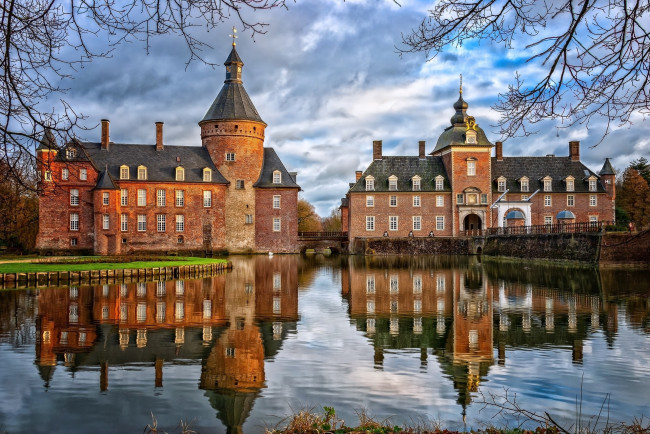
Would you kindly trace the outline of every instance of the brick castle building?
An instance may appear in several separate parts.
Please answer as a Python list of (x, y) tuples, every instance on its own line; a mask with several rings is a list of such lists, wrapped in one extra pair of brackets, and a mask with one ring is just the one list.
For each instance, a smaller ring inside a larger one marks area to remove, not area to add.
[(451, 117), (451, 126), (447, 127), (440, 136), (433, 151), (426, 155), (424, 140), (419, 143), (419, 154), (415, 156), (383, 156), (381, 140), (373, 142), (373, 160), (365, 171), (357, 171), (355, 181), (342, 201), (341, 212), (344, 231), (348, 232), (350, 242), (357, 238), (384, 237), (399, 237), (456, 236), (487, 229), (508, 226), (548, 225), (562, 223), (614, 221), (615, 173), (607, 158), (599, 174), (594, 173), (580, 161), (579, 141), (569, 142), (569, 157), (544, 156), (538, 157), (503, 157), (501, 142), (491, 143), (473, 117), (467, 114), (468, 104), (463, 100), (461, 87), (459, 99), (454, 105), (455, 114)]
[(102, 120), (101, 142), (83, 142), (74, 140), (60, 148), (51, 132), (46, 131), (37, 150), (38, 170), (41, 177), (39, 203), (39, 231), (35, 248), (41, 251), (83, 251), (98, 254), (123, 254), (138, 251), (173, 251), (294, 252), (297, 248), (297, 205), (299, 186), (296, 182), (296, 173), (288, 172), (273, 148), (264, 147), (265, 123), (256, 110), (242, 83), (242, 63), (234, 44), (226, 63), (226, 79), (221, 90), (200, 123), (202, 146), (171, 146), (163, 144), (163, 122), (156, 122), (156, 144), (118, 144), (110, 141), (109, 120)]

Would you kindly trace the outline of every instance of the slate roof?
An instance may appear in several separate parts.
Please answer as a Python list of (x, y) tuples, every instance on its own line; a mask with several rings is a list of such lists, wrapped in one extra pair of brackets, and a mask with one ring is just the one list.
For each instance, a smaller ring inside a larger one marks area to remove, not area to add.
[[(506, 187), (511, 194), (521, 192), (519, 179), (525, 176), (529, 178), (529, 193), (533, 193), (539, 188), (543, 194), (543, 178), (549, 175), (552, 179), (552, 192), (566, 192), (566, 184), (564, 179), (569, 176), (574, 176), (574, 193), (589, 192), (587, 179), (592, 175), (598, 177), (595, 173), (590, 170), (580, 161), (572, 161), (570, 157), (545, 157), (503, 157), (503, 161), (497, 161), (496, 157), (491, 158), (492, 181), (493, 191), (497, 192), (497, 184), (496, 179), (502, 176), (506, 178)], [(604, 186), (597, 182), (597, 193), (605, 192)]]
[[(264, 147), (263, 164), (259, 179), (257, 181), (253, 186), (257, 188), (301, 188), (295, 181), (295, 177), (290, 174), (285, 167), (273, 148)], [(273, 182), (273, 172), (278, 169), (281, 173), (281, 183), (277, 184)]]
[(107, 171), (101, 171), (99, 175), (97, 183), (95, 187), (95, 189), (103, 189), (101, 190), (107, 189), (112, 190), (117, 188)]
[(165, 145), (163, 150), (157, 151), (155, 145), (127, 144), (110, 143), (108, 151), (101, 149), (101, 144), (92, 142), (81, 142), (88, 156), (99, 171), (108, 169), (108, 175), (114, 180), (120, 180), (120, 165), (128, 165), (130, 170), (129, 180), (137, 180), (137, 168), (141, 165), (147, 167), (147, 180), (151, 182), (175, 182), (175, 170), (177, 166), (182, 166), (185, 170), (185, 182), (198, 182), (203, 183), (203, 170), (206, 166), (212, 170), (212, 184), (227, 184), (228, 182), (214, 165), (206, 148), (194, 146), (171, 146)]
[(453, 105), (455, 112), (451, 119), (451, 126), (445, 129), (443, 133), (439, 137), (432, 154), (449, 146), (494, 146), (488, 139), (482, 128), (476, 126), (476, 134), (477, 144), (466, 144), (466, 134), (467, 128), (465, 124), (468, 117), (467, 111), (468, 104), (462, 99), (462, 93), (460, 93), (459, 98)]
[(55, 137), (50, 128), (47, 128), (44, 132), (43, 136), (36, 150), (44, 150), (57, 149), (57, 145)]
[(599, 174), (602, 175), (614, 175), (616, 174), (614, 169), (612, 166), (609, 158), (606, 158), (606, 159), (601, 169)]
[(412, 191), (412, 183), (411, 179), (416, 175), (421, 176), (421, 191), (435, 191), (435, 177), (439, 175), (444, 176), (444, 191), (451, 191), (450, 186), (445, 168), (441, 157), (428, 156), (422, 160), (417, 156), (385, 156), (380, 160), (374, 160), (362, 175), (360, 179), (350, 188), (350, 192), (366, 192), (365, 181), (366, 177), (370, 175), (375, 178), (374, 187), (377, 192), (389, 191), (389, 183), (388, 179), (391, 175), (395, 175), (398, 179), (397, 184), (398, 191)]

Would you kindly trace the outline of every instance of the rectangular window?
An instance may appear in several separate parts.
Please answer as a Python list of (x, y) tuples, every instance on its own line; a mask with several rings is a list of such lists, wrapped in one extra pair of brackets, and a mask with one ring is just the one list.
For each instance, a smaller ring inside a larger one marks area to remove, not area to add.
[(157, 202), (157, 206), (160, 207), (165, 207), (166, 205), (166, 190), (162, 189), (158, 189), (156, 192)]
[(80, 174), (79, 179), (83, 181), (87, 180), (87, 169), (80, 169)]
[(487, 204), (488, 202), (488, 195), (486, 194), (481, 194), (480, 198), (481, 200), (481, 204)]
[(589, 198), (589, 205), (592, 206), (597, 206), (597, 196), (595, 195), (590, 195)]
[(470, 160), (467, 163), (467, 175), (470, 176), (475, 176), (476, 174), (476, 161)]
[(64, 180), (68, 180), (69, 178), (69, 170), (67, 168), (63, 168), (62, 171), (62, 179)]
[(457, 194), (457, 204), (463, 204), (464, 202), (464, 196), (461, 192), (461, 194)]
[(165, 232), (166, 230), (166, 215), (164, 214), (157, 214), (156, 218), (157, 222), (157, 231), (160, 232)]
[(146, 190), (144, 189), (138, 189), (137, 192), (137, 205), (140, 206), (146, 206), (147, 199), (146, 196)]
[(235, 161), (235, 153), (227, 152), (226, 155), (226, 161)]
[(375, 282), (375, 276), (373, 275), (367, 275), (366, 278), (366, 292), (369, 294), (374, 294), (376, 289)]
[(366, 196), (366, 207), (374, 207), (374, 196)]
[(597, 226), (598, 220), (598, 216), (589, 216), (589, 220), (590, 226), (594, 227)]
[(141, 166), (139, 167), (138, 168), (137, 179), (140, 180), (146, 180), (147, 178), (147, 171), (146, 167)]
[(109, 204), (109, 202), (110, 196), (108, 192), (103, 192), (102, 195), (102, 201), (103, 205), (108, 206)]
[(110, 219), (108, 214), (103, 214), (102, 219), (102, 227), (104, 230), (108, 230), (110, 227)]
[(140, 214), (138, 214), (137, 217), (137, 230), (140, 232), (142, 232), (146, 231), (146, 215)]
[(521, 200), (523, 201), (528, 200), (529, 196), (527, 195), (521, 195)]
[(413, 230), (416, 231), (422, 230), (421, 229), (421, 216), (413, 216)]
[(397, 179), (389, 179), (389, 191), (397, 191)]
[(235, 188), (238, 190), (244, 189), (244, 180), (236, 180), (236, 184)]
[(570, 192), (574, 191), (574, 180), (566, 180), (566, 190)]
[(546, 180), (548, 179), (544, 180), (544, 191), (548, 192), (552, 191), (552, 180)]
[(390, 276), (389, 285), (389, 289), (391, 294), (394, 294), (399, 293), (399, 279), (397, 275), (392, 275)]
[(389, 230), (394, 231), (398, 230), (398, 216), (389, 216)]
[(436, 207), (444, 207), (444, 196), (440, 195), (436, 196)]
[(441, 231), (439, 230), (444, 230), (444, 216), (436, 216), (436, 230)]
[(281, 172), (279, 171), (274, 171), (272, 180), (274, 184), (280, 184), (281, 182)]
[(374, 179), (372, 179), (366, 178), (366, 191), (374, 191)]
[(176, 231), (179, 232), (183, 232), (184, 230), (184, 215), (176, 215)]
[(252, 224), (253, 222), (253, 215), (249, 214), (246, 214), (245, 217), (245, 224)]
[(125, 179), (129, 179), (129, 170), (128, 166), (121, 166), (120, 171), (120, 179), (127, 180)]
[(528, 192), (529, 190), (529, 181), (527, 180), (521, 180), (521, 191), (524, 192)]
[(274, 195), (273, 198), (273, 208), (276, 209), (280, 209), (281, 196), (279, 195)]
[(567, 206), (574, 206), (574, 195), (567, 195)]
[(597, 191), (597, 185), (596, 180), (589, 180), (589, 191)]
[(375, 229), (375, 220), (374, 216), (366, 216), (366, 230), (369, 231), (374, 231)]
[(498, 191), (500, 192), (504, 192), (506, 188), (506, 181), (504, 180), (498, 180)]
[(70, 216), (70, 230), (73, 231), (78, 231), (79, 229), (79, 214), (75, 213), (71, 213)]
[(545, 195), (544, 198), (544, 206), (550, 206), (552, 205), (551, 196), (552, 195)]
[(73, 206), (79, 205), (79, 190), (77, 189), (71, 189), (70, 192), (70, 205), (75, 205)]
[(438, 190), (443, 190), (444, 186), (444, 180), (442, 177), (438, 177), (435, 181), (435, 189)]
[(280, 232), (281, 228), (281, 219), (279, 218), (273, 218), (273, 231), (276, 232)]
[(389, 202), (389, 206), (392, 207), (396, 207), (397, 205), (397, 196), (393, 196), (395, 195), (391, 196), (390, 195)]
[(211, 182), (212, 180), (212, 173), (211, 169), (205, 168), (203, 171), (203, 181), (206, 182)]
[(203, 206), (206, 207), (211, 207), (212, 205), (212, 192), (210, 191), (203, 191)]
[(176, 190), (175, 193), (175, 206), (178, 207), (183, 207), (184, 205), (184, 190)]
[(121, 214), (120, 219), (121, 231), (124, 232), (128, 231), (128, 215), (126, 214)]
[(413, 191), (419, 191), (421, 190), (421, 186), (420, 179), (413, 179)]
[(413, 207), (420, 207), (421, 205), (421, 203), (420, 196), (418, 195), (414, 196), (413, 197)]
[(544, 219), (544, 224), (547, 225), (552, 225), (553, 221), (552, 216), (545, 216)]
[(121, 194), (120, 198), (121, 206), (127, 206), (128, 204), (128, 190), (126, 189), (121, 189)]

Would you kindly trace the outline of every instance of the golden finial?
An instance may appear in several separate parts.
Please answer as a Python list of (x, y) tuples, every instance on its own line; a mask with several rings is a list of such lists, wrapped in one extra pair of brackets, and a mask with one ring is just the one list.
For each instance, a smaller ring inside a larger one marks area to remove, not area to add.
[(462, 86), (462, 74), (460, 74), (460, 85), (459, 92), (462, 96), (463, 91)]
[(232, 39), (233, 40), (232, 45), (234, 48), (236, 45), (235, 39), (237, 39), (237, 31), (235, 27), (233, 25), (232, 31), (234, 32), (230, 35), (229, 35)]

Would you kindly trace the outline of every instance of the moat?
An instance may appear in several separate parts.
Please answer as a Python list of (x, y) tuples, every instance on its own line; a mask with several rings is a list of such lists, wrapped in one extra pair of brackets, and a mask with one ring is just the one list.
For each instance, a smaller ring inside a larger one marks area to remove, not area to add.
[(575, 424), (578, 400), (584, 420), (604, 409), (611, 423), (649, 415), (650, 365), (650, 277), (646, 270), (582, 268), (480, 260), (475, 257), (418, 256), (367, 257), (275, 255), (231, 258), (234, 270), (203, 279), (0, 291), (0, 432), (141, 432), (155, 414), (159, 429), (177, 433), (180, 420), (189, 421), (196, 432), (262, 432), (296, 410), (333, 406), (349, 426), (357, 422), (356, 410), (366, 409), (380, 421), (390, 416), (393, 424), (412, 424), (425, 417), (440, 422), (443, 427), (458, 429), (516, 425), (515, 418), (505, 415), (492, 419), (495, 410), (480, 404), (484, 397), (516, 394), (520, 406), (531, 411), (548, 411), (556, 420)]

